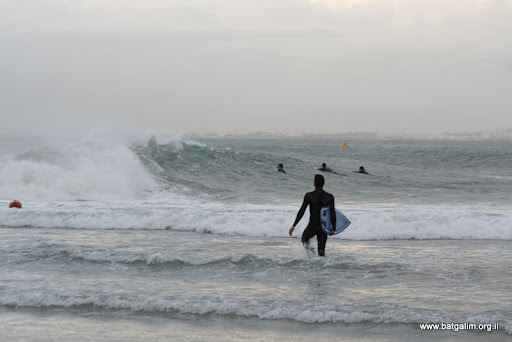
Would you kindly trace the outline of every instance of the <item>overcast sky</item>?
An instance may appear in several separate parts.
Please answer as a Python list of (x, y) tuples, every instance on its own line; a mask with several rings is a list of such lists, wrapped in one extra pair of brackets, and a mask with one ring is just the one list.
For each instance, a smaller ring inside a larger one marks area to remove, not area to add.
[(0, 0), (0, 133), (21, 135), (65, 131), (74, 132), (100, 123), (133, 126), (160, 132), (184, 133), (195, 132), (288, 132), (333, 133), (352, 131), (406, 132), (463, 132), (512, 127), (512, 0), (137, 0)]

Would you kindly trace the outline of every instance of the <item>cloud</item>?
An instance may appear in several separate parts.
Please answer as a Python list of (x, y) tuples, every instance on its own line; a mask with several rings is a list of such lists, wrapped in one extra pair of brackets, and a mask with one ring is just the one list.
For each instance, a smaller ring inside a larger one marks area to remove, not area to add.
[[(103, 118), (152, 127), (182, 131), (205, 130), (304, 130), (334, 129), (357, 130), (394, 129), (397, 123), (429, 131), (459, 128), (464, 123), (464, 129), (508, 127), (506, 116), (511, 108), (508, 93), (512, 78), (512, 41), (511, 0), (498, 1), (410, 0), (313, 0), (309, 1), (180, 0), (101, 0), (0, 0), (0, 38), (3, 48), (0, 58), (0, 107), (1, 131), (37, 130), (46, 122), (59, 124), (67, 128)], [(320, 128), (316, 122), (319, 114), (333, 124)]]
[(313, 5), (322, 7), (333, 10), (346, 10), (359, 7), (366, 7), (372, 5), (394, 5), (401, 2), (401, 0), (310, 0), (309, 2)]
[(512, 0), (466, 0), (462, 1), (458, 0), (431, 0), (427, 1), (419, 0), (309, 0), (310, 4), (333, 10), (341, 11), (364, 7), (368, 8), (373, 7), (389, 7), (414, 6), (418, 8), (445, 9), (456, 8), (460, 10), (475, 9), (480, 9), (487, 6), (504, 5), (512, 6)]

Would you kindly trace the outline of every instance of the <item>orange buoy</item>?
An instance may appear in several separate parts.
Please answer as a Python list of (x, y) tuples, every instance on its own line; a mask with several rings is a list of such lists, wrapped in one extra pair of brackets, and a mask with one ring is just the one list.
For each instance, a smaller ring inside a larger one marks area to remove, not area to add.
[(9, 205), (9, 208), (22, 208), (22, 206), (21, 202), (17, 200), (13, 200)]

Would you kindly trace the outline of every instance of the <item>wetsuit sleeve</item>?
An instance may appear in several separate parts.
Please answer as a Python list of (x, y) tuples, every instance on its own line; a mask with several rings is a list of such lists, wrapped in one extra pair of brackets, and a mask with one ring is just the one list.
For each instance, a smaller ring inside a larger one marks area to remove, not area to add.
[(303, 216), (308, 205), (308, 200), (307, 193), (304, 197), (303, 203), (298, 213), (297, 214), (296, 219), (293, 225), (294, 226), (296, 226)]
[(330, 205), (329, 204), (330, 209), (330, 213), (331, 219), (332, 227), (336, 227), (336, 217), (335, 208), (334, 197), (332, 197), (332, 201)]

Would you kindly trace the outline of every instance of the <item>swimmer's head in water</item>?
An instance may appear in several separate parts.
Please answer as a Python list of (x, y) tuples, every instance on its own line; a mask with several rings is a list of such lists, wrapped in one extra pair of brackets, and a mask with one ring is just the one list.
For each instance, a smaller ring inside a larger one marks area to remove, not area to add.
[(314, 184), (315, 188), (323, 188), (324, 184), (325, 184), (325, 180), (323, 176), (319, 174), (316, 174), (314, 178)]
[(322, 167), (325, 168), (326, 168), (326, 163), (322, 163)]
[(360, 172), (365, 171), (364, 167), (362, 166), (361, 166), (359, 167), (359, 171), (362, 171)]
[(281, 163), (279, 163), (278, 166), (278, 168), (282, 168), (285, 166)]

